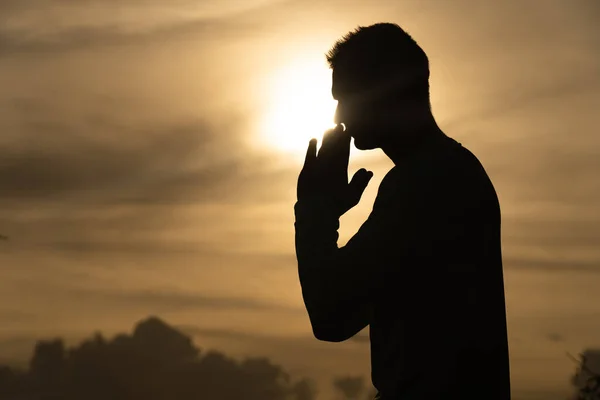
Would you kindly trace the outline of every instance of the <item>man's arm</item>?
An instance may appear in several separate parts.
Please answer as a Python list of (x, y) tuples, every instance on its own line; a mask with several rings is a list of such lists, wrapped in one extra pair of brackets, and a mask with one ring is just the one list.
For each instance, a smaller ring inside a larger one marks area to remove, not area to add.
[(426, 279), (422, 272), (414, 270), (414, 265), (405, 265), (410, 260), (414, 260), (418, 251), (437, 251), (432, 247), (437, 243), (452, 241), (456, 235), (461, 235), (463, 217), (469, 202), (467, 192), (457, 186), (453, 192), (447, 189), (448, 179), (442, 174), (414, 169), (391, 171), (382, 181), (372, 212), (367, 220), (345, 246), (337, 248), (339, 220), (324, 201), (298, 201), (295, 206), (296, 250), (302, 293), (315, 336), (323, 341), (342, 341), (350, 338), (370, 323), (369, 318), (373, 303), (378, 293), (384, 291), (386, 286), (395, 290), (411, 290), (411, 286), (423, 284), (412, 280)]
[(382, 284), (383, 278), (381, 274), (384, 266), (380, 249), (387, 239), (381, 233), (385, 226), (375, 224), (371, 216), (356, 235), (342, 249), (337, 246), (339, 222), (334, 213), (330, 212), (323, 202), (298, 202), (295, 207), (296, 221), (296, 250), (300, 280), (304, 302), (307, 309), (315, 337), (320, 340), (334, 342), (343, 341), (353, 336), (369, 324), (372, 308), (373, 294), (376, 288)]

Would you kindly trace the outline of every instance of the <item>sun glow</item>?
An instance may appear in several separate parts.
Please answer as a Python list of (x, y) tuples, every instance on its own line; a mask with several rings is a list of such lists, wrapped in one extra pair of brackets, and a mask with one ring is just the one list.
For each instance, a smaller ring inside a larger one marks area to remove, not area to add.
[(327, 67), (324, 61), (320, 62), (317, 60), (313, 62), (300, 61), (283, 68), (273, 75), (268, 84), (268, 108), (261, 125), (261, 132), (265, 141), (279, 151), (299, 153), (305, 150), (309, 140), (313, 138), (321, 139), (324, 131), (334, 126), (333, 118), (337, 102), (331, 97), (331, 72)]

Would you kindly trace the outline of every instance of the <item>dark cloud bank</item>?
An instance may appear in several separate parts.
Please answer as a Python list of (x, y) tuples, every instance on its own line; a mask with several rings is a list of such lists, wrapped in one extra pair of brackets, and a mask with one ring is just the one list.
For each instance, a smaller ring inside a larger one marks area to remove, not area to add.
[[(138, 323), (131, 334), (120, 334), (109, 340), (99, 333), (68, 349), (62, 339), (37, 341), (27, 370), (19, 370), (6, 366), (0, 366), (0, 399), (75, 399), (150, 400), (167, 399), (171, 400), (206, 399), (231, 400), (312, 400), (317, 398), (318, 391), (314, 382), (306, 378), (294, 378), (281, 366), (273, 363), (267, 358), (247, 358), (239, 361), (219, 351), (200, 349), (194, 345), (191, 338), (156, 317), (151, 317)], [(368, 391), (363, 377), (335, 377), (332, 383), (343, 399), (372, 399), (373, 393)]]
[[(200, 348), (193, 343), (192, 336), (221, 335), (225, 332), (214, 332), (192, 327), (173, 327), (156, 317), (150, 317), (138, 323), (130, 334), (119, 334), (109, 339), (98, 333), (72, 347), (66, 347), (64, 339), (39, 340), (33, 347), (33, 353), (26, 368), (20, 369), (6, 365), (0, 365), (0, 400), (76, 399), (155, 400), (161, 399), (176, 400), (201, 399), (230, 400), (373, 400), (374, 390), (365, 376), (334, 376), (330, 383), (337, 395), (330, 399), (320, 395), (319, 388), (311, 378), (292, 376), (283, 366), (273, 363), (268, 357), (248, 357), (244, 359), (237, 359), (217, 350)], [(515, 394), (515, 399), (556, 399), (556, 393), (520, 392)], [(562, 340), (561, 336), (554, 334), (549, 336), (549, 340)], [(362, 342), (368, 337), (360, 334), (356, 339)]]

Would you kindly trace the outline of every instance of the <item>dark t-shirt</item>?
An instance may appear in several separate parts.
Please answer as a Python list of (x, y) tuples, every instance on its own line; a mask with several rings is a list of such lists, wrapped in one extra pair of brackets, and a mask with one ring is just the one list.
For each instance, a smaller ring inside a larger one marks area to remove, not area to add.
[(371, 347), (372, 380), (382, 400), (441, 400), (483, 398), (491, 400), (510, 400), (509, 363), (500, 235), (500, 209), (495, 190), (484, 169), (473, 154), (451, 138), (441, 136), (423, 143), (409, 153), (387, 174), (382, 182), (371, 214), (355, 236), (342, 248), (337, 247), (337, 222), (327, 218), (325, 211), (316, 212), (314, 206), (306, 212), (299, 203), (296, 207), (296, 245), (303, 295), (314, 329), (345, 330), (345, 318), (358, 308), (367, 308)]

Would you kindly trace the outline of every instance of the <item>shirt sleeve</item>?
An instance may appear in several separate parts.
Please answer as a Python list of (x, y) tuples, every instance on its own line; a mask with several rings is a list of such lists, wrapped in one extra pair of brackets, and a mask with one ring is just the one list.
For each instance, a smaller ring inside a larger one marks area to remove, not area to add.
[[(315, 201), (295, 204), (296, 251), (299, 275), (304, 301), (309, 315), (332, 319), (348, 310), (363, 306), (372, 301), (374, 293), (383, 288), (388, 270), (401, 250), (405, 236), (401, 230), (400, 220), (407, 203), (403, 205), (395, 201), (393, 192), (382, 183), (372, 212), (367, 220), (344, 247), (337, 246), (339, 221), (324, 201)], [(403, 230), (410, 231), (410, 221), (407, 217)]]
[(324, 319), (371, 302), (380, 290), (386, 290), (387, 282), (393, 282), (394, 290), (409, 290), (432, 272), (412, 264), (427, 259), (432, 262), (445, 251), (456, 251), (450, 245), (461, 240), (467, 225), (464, 218), (471, 213), (469, 206), (471, 194), (463, 184), (457, 184), (462, 178), (454, 172), (442, 167), (429, 158), (401, 170), (396, 167), (382, 181), (372, 212), (367, 220), (344, 247), (337, 246), (339, 221), (325, 202), (317, 201), (295, 204), (296, 251), (300, 281), (305, 304), (310, 315), (321, 315)]

